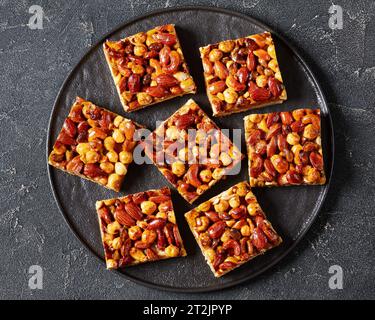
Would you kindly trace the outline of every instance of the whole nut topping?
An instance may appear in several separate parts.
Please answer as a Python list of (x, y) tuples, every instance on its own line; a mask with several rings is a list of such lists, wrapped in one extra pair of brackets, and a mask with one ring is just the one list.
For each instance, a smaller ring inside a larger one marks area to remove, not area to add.
[(234, 208), (229, 211), (229, 213), (231, 216), (233, 218), (237, 220), (238, 219), (245, 217), (247, 213), (246, 208), (244, 205), (241, 205), (240, 207)]
[(108, 224), (112, 222), (112, 220), (110, 212), (108, 208), (107, 207), (103, 207), (98, 210), (98, 212), (99, 216)]
[(217, 253), (216, 254), (213, 262), (213, 266), (215, 270), (217, 270), (221, 264), (225, 259), (225, 257), (226, 257), (224, 252), (219, 252)]
[(173, 226), (169, 224), (168, 224), (164, 226), (163, 230), (167, 240), (170, 245), (174, 245), (175, 243), (175, 241), (173, 231)]
[(145, 90), (146, 93), (153, 97), (160, 98), (162, 98), (168, 95), (168, 90), (164, 87), (160, 85), (157, 86), (149, 87), (148, 86)]
[(170, 197), (165, 195), (162, 195), (158, 196), (151, 196), (148, 200), (158, 204), (163, 203), (170, 200)]
[(228, 70), (223, 63), (219, 61), (215, 61), (213, 69), (216, 76), (220, 78), (221, 80), (225, 80), (227, 78), (229, 74)]
[(223, 244), (223, 249), (228, 250), (230, 253), (230, 255), (235, 255), (237, 256), (241, 254), (241, 249), (240, 244), (235, 240), (231, 239), (229, 240)]
[(188, 114), (178, 116), (175, 120), (175, 124), (178, 129), (185, 129), (189, 127), (195, 123), (195, 119), (194, 115)]
[(148, 225), (147, 229), (149, 230), (153, 230), (160, 229), (164, 227), (166, 223), (166, 220), (164, 219), (155, 219), (151, 221)]
[(142, 212), (138, 206), (133, 202), (128, 202), (130, 203), (126, 203), (124, 207), (126, 211), (130, 216), (136, 220), (141, 220), (143, 216)]
[(179, 81), (171, 75), (167, 74), (161, 74), (156, 77), (155, 80), (157, 83), (159, 85), (163, 87), (172, 87), (178, 85)]
[(166, 33), (157, 33), (152, 35), (153, 39), (165, 45), (171, 46), (175, 44), (177, 40), (176, 36), (172, 34)]
[(208, 229), (208, 233), (210, 237), (211, 238), (213, 239), (221, 237), (221, 236), (224, 231), (226, 226), (225, 222), (221, 221), (219, 221), (215, 223)]
[(135, 220), (121, 207), (117, 207), (115, 213), (115, 218), (119, 223), (128, 227), (134, 226), (135, 224)]
[(267, 239), (266, 237), (260, 228), (255, 228), (252, 235), (252, 242), (255, 247), (260, 251), (266, 249), (267, 243)]
[(157, 235), (157, 248), (158, 246), (159, 250), (163, 250), (166, 246), (167, 245), (167, 241), (164, 232), (160, 229), (156, 229)]
[(192, 164), (186, 174), (186, 178), (188, 183), (197, 188), (202, 184), (198, 177), (199, 167), (199, 165), (197, 164)]

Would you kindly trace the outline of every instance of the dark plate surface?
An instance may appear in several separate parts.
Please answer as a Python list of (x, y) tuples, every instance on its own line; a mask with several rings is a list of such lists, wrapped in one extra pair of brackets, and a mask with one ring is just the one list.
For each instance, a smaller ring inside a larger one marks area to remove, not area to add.
[[(294, 49), (273, 30), (260, 22), (242, 14), (216, 8), (198, 7), (186, 7), (165, 10), (145, 15), (123, 25), (112, 32), (91, 48), (69, 75), (61, 88), (52, 111), (48, 133), (47, 152), (49, 152), (76, 96), (80, 96), (110, 110), (135, 120), (151, 129), (155, 128), (156, 121), (165, 119), (192, 97), (211, 117), (212, 113), (205, 92), (198, 47), (226, 39), (232, 39), (268, 30), (273, 33), (279, 62), (288, 94), (288, 99), (286, 103), (256, 110), (252, 113), (289, 110), (302, 107), (319, 107), (322, 112), (322, 135), (326, 174), (329, 182), (324, 186), (312, 186), (269, 188), (259, 188), (253, 190), (269, 219), (285, 241), (281, 246), (247, 263), (224, 277), (215, 279), (205, 261), (182, 214), (200, 203), (225, 190), (239, 181), (248, 180), (247, 167), (247, 158), (243, 160), (240, 174), (228, 177), (225, 181), (221, 181), (191, 206), (173, 189), (172, 192), (177, 221), (189, 255), (185, 258), (178, 258), (131, 267), (120, 271), (107, 271), (115, 272), (141, 284), (161, 289), (184, 292), (201, 292), (221, 289), (235, 285), (258, 275), (272, 266), (285, 256), (302, 238), (318, 214), (327, 193), (333, 166), (334, 143), (331, 116), (321, 89), (307, 65)], [(175, 23), (188, 66), (198, 86), (198, 93), (170, 100), (133, 113), (125, 113), (122, 108), (101, 47), (102, 41), (106, 38), (117, 39), (167, 23)], [(168, 185), (165, 179), (153, 165), (137, 166), (133, 164), (129, 168), (121, 193), (117, 193), (85, 180), (48, 167), (51, 185), (57, 203), (70, 228), (83, 244), (102, 261), (100, 267), (105, 268), (103, 252), (95, 209), (95, 201)], [(243, 128), (243, 117), (251, 111), (226, 117), (212, 119), (222, 128)], [(246, 145), (242, 138), (242, 152), (246, 155)]]

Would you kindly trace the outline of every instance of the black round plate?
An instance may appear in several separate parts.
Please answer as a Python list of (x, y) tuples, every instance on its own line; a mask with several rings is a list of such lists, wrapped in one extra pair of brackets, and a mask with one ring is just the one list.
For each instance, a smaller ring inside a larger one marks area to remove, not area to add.
[[(150, 129), (154, 129), (157, 120), (163, 120), (167, 118), (190, 98), (194, 98), (201, 107), (210, 115), (213, 115), (206, 96), (198, 47), (226, 39), (233, 39), (267, 30), (274, 34), (279, 62), (288, 94), (288, 99), (286, 103), (257, 110), (253, 112), (266, 112), (288, 110), (303, 107), (321, 108), (322, 113), (322, 134), (326, 173), (329, 178), (332, 172), (334, 143), (331, 118), (327, 104), (320, 87), (311, 71), (299, 54), (276, 32), (259, 21), (242, 14), (222, 9), (203, 7), (180, 7), (151, 13), (133, 20), (121, 26), (106, 36), (89, 50), (68, 76), (61, 88), (52, 111), (48, 133), (47, 152), (49, 152), (76, 96), (80, 96), (108, 109), (144, 124)], [(187, 258), (178, 258), (131, 267), (115, 272), (142, 285), (167, 290), (185, 292), (201, 292), (227, 288), (259, 275), (283, 258), (302, 238), (319, 212), (328, 190), (330, 178), (325, 186), (305, 186), (253, 189), (267, 216), (284, 240), (282, 245), (249, 262), (219, 279), (215, 278), (206, 263), (185, 221), (183, 214), (192, 208), (173, 189), (173, 201), (178, 222), (188, 253)], [(105, 38), (118, 39), (168, 23), (175, 23), (187, 63), (198, 86), (198, 94), (173, 99), (134, 113), (125, 114), (122, 108), (103, 54), (101, 44)], [(58, 206), (71, 229), (82, 243), (96, 256), (102, 261), (101, 266), (105, 268), (103, 252), (95, 209), (95, 201), (160, 187), (167, 185), (166, 180), (153, 165), (137, 166), (133, 164), (129, 168), (121, 193), (116, 193), (90, 182), (49, 167), (48, 170), (52, 189)], [(232, 176), (219, 183), (197, 201), (196, 205), (225, 190), (239, 181), (248, 180), (247, 167), (247, 159), (244, 159), (240, 175)], [(243, 118), (248, 112), (225, 117), (213, 119), (222, 128), (243, 128)], [(246, 146), (243, 138), (242, 143), (242, 151), (246, 155)]]

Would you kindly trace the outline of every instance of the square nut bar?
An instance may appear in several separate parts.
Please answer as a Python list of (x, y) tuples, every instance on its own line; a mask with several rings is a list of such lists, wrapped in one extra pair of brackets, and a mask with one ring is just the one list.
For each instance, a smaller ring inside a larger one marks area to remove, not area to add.
[(133, 150), (137, 142), (133, 140), (133, 136), (136, 129), (143, 128), (139, 124), (95, 105), (93, 103), (77, 97), (66, 119), (49, 156), (49, 164), (68, 173), (84, 178), (97, 183), (115, 191), (119, 191), (127, 171), (128, 166), (133, 160)]
[(202, 110), (191, 98), (188, 102), (166, 120), (151, 134), (144, 141), (146, 154), (154, 163), (165, 177), (189, 203), (193, 202), (213, 185), (225, 176), (240, 162), (243, 157), (240, 151), (209, 117)]
[(165, 187), (161, 189), (142, 192), (115, 199), (104, 200), (95, 202), (99, 221), (102, 240), (105, 253), (106, 264), (108, 269), (115, 269), (147, 262), (171, 258), (181, 256), (186, 256), (186, 252), (177, 226), (169, 189)]
[(282, 77), (280, 72), (274, 44), (271, 34), (268, 32), (263, 32), (265, 33), (252, 35), (234, 40), (228, 40), (206, 46), (200, 48), (201, 57), (204, 70), (204, 76), (206, 87), (208, 97), (212, 107), (214, 116), (222, 116), (244, 111), (251, 109), (258, 108), (273, 104), (281, 103), (287, 99), (287, 96)]
[(326, 182), (321, 141), (321, 121), (319, 109), (298, 109), (290, 112), (277, 112), (266, 114), (253, 114), (244, 118), (245, 126), (245, 135), (248, 153), (250, 183), (251, 187), (276, 186), (301, 185), (320, 185)]
[(118, 41), (111, 41), (107, 40), (103, 45), (104, 52), (119, 95), (125, 111), (130, 112), (169, 99), (186, 94), (196, 92), (196, 86), (190, 74), (181, 49), (174, 25), (170, 24), (157, 27), (146, 32), (141, 32)]
[(201, 249), (201, 250), (215, 277), (219, 277), (229, 272), (248, 261), (274, 247), (278, 246), (282, 241), (281, 237), (277, 234), (268, 220), (250, 189), (248, 182), (241, 182), (209, 200), (201, 204), (196, 208), (190, 211), (185, 214), (186, 219), (193, 234)]

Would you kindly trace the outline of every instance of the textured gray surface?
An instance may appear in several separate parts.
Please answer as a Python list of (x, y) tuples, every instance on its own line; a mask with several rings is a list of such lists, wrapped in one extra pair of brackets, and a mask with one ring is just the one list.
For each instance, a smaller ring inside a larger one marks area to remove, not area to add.
[[(0, 299), (19, 298), (35, 299), (130, 298), (136, 299), (151, 298), (219, 298), (241, 299), (300, 298), (375, 298), (374, 273), (374, 174), (373, 165), (374, 123), (375, 37), (375, 5), (373, 1), (338, 1), (344, 12), (344, 30), (330, 30), (328, 24), (330, 1), (317, 1), (308, 5), (301, 1), (240, 1), (229, 4), (225, 1), (194, 1), (186, 3), (179, 1), (138, 1), (90, 1), (83, 2), (73, 1), (56, 2), (50, 1), (0, 1), (0, 98), (0, 135), (1, 140), (0, 159), (0, 266), (1, 274)], [(57, 92), (67, 74), (91, 44), (117, 25), (137, 15), (153, 10), (183, 4), (207, 4), (229, 8), (246, 13), (263, 21), (278, 30), (298, 47), (315, 72), (325, 91), (333, 117), (336, 136), (336, 171), (326, 203), (318, 219), (296, 250), (274, 268), (253, 281), (225, 291), (195, 295), (166, 293), (142, 287), (104, 270), (93, 256), (76, 240), (58, 212), (51, 193), (46, 172), (45, 155), (45, 141), (49, 115)], [(33, 4), (40, 4), (45, 11), (44, 30), (30, 30), (26, 25), (30, 16), (27, 9)], [(44, 290), (30, 290), (28, 286), (28, 267), (36, 263), (44, 268)], [(331, 290), (328, 286), (328, 268), (336, 263), (344, 269), (344, 290)]]

